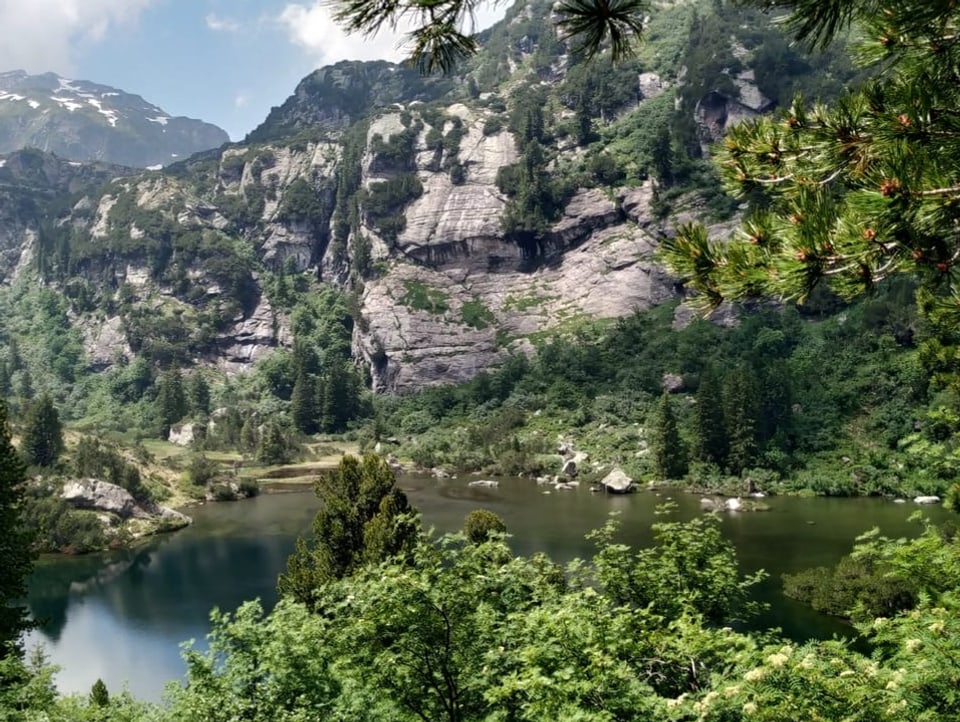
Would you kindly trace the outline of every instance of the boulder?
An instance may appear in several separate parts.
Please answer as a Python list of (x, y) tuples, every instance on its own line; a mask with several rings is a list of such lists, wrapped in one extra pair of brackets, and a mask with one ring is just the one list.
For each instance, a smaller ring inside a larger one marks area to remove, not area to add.
[(168, 436), (169, 442), (179, 446), (190, 446), (193, 442), (195, 438), (195, 423), (186, 423), (188, 424), (176, 425), (171, 426)]
[(573, 459), (569, 459), (564, 462), (561, 470), (561, 474), (570, 477), (575, 477), (578, 472), (577, 462)]
[(618, 467), (610, 472), (601, 482), (601, 485), (607, 492), (621, 494), (630, 492), (633, 488), (634, 482), (626, 474), (623, 470)]
[(922, 495), (914, 498), (914, 503), (924, 505), (939, 504), (941, 500), (940, 497), (933, 495), (925, 496), (927, 495)]
[(468, 486), (472, 487), (495, 488), (499, 487), (499, 481), (493, 480), (475, 480), (469, 482)]
[(131, 518), (150, 518), (150, 514), (140, 506), (130, 493), (121, 487), (113, 484), (95, 479), (94, 478), (72, 480), (65, 483), (61, 496), (76, 508), (107, 512), (114, 514), (124, 520)]
[(678, 374), (668, 373), (664, 373), (662, 377), (662, 388), (669, 393), (675, 393), (684, 390), (685, 384), (683, 377)]
[[(180, 512), (148, 502), (139, 502), (126, 490), (116, 485), (93, 478), (67, 480), (61, 493), (61, 497), (77, 509), (92, 510), (117, 517), (122, 521), (139, 520), (134, 531), (135, 538), (145, 534), (179, 529), (191, 523), (191, 519)], [(140, 522), (150, 522), (145, 525)]]

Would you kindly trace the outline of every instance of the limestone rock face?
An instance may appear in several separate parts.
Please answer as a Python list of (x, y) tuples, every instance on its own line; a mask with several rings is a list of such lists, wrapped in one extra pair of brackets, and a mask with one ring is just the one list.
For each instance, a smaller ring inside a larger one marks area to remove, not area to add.
[[(375, 391), (408, 392), (431, 384), (462, 382), (503, 361), (509, 354), (531, 350), (525, 337), (575, 318), (610, 318), (648, 309), (679, 296), (674, 283), (653, 258), (661, 230), (650, 209), (653, 194), (649, 183), (613, 200), (599, 189), (577, 191), (544, 243), (544, 257), (534, 264), (498, 231), (504, 199), (496, 197), (496, 188), (478, 183), (452, 186), (444, 173), (426, 176), (424, 196), (411, 206), (407, 230), (398, 240), (401, 253), (383, 277), (366, 283), (361, 306), (363, 321), (354, 332), (354, 352), (370, 364)], [(478, 167), (485, 178), (494, 173), (489, 164), (512, 158), (497, 136), (481, 137), (477, 139)], [(462, 225), (445, 213), (448, 203), (454, 198), (469, 199), (469, 211), (459, 215)], [(426, 307), (417, 307), (416, 290), (428, 292), (438, 302)]]
[(256, 361), (270, 354), (275, 348), (291, 343), (289, 328), (285, 320), (275, 313), (266, 295), (261, 295), (259, 302), (250, 316), (238, 318), (233, 326), (222, 335), (223, 350), (218, 358), (218, 365), (227, 372), (237, 372), (248, 368)]

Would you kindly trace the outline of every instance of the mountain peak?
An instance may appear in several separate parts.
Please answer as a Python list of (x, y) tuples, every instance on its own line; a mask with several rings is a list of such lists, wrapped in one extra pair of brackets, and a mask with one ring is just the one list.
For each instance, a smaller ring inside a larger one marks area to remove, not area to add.
[(0, 154), (28, 147), (35, 147), (75, 161), (102, 161), (135, 167), (162, 166), (200, 151), (219, 146), (230, 140), (226, 132), (211, 124), (184, 117), (174, 117), (137, 95), (90, 81), (69, 79), (51, 72), (32, 76), (21, 69), (0, 73)]

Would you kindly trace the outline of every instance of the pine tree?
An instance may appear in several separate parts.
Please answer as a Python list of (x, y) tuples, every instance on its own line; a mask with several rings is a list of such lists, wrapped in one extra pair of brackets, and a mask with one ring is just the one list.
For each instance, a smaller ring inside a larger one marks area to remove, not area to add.
[(290, 411), (294, 425), (302, 434), (314, 434), (318, 430), (316, 402), (317, 396), (313, 377), (301, 371), (297, 374), (292, 393)]
[(104, 708), (109, 706), (110, 702), (110, 698), (108, 690), (102, 679), (98, 678), (91, 688), (90, 697), (90, 704), (95, 707)]
[(279, 424), (271, 420), (267, 424), (260, 438), (255, 457), (264, 464), (282, 464), (290, 462), (290, 446), (286, 438), (284, 431)]
[(752, 376), (742, 367), (731, 372), (725, 380), (724, 399), (724, 413), (728, 438), (727, 467), (732, 474), (738, 475), (755, 463), (758, 455), (757, 432), (757, 415), (758, 409), (756, 387)]
[(210, 407), (211, 401), (209, 384), (203, 374), (195, 371), (189, 378), (187, 393), (189, 401), (189, 408), (192, 413), (199, 415), (206, 415), (210, 413)]
[(732, 127), (714, 157), (727, 187), (752, 206), (737, 240), (711, 239), (702, 225), (684, 226), (662, 245), (662, 257), (674, 274), (701, 293), (697, 297), (707, 306), (760, 295), (804, 301), (818, 284), (847, 299), (868, 292), (893, 274), (911, 274), (930, 294), (931, 306), (960, 321), (960, 194), (960, 144), (956, 143), (960, 85), (955, 81), (960, 65), (955, 49), (960, 4), (938, 0), (901, 0), (891, 3), (838, 0), (777, 0), (766, 5), (782, 5), (791, 11), (785, 26), (800, 38), (824, 45), (851, 25), (862, 30), (856, 58), (872, 75), (870, 81), (832, 104), (808, 104), (800, 97), (776, 116), (756, 119)]
[(311, 540), (298, 539), (296, 550), (288, 560), (286, 573), (281, 575), (278, 586), (281, 593), (305, 603), (311, 603), (315, 590), (322, 584), (349, 575), (361, 566), (404, 553), (412, 548), (419, 534), (419, 525), (414, 519), (407, 497), (396, 485), (394, 472), (384, 460), (371, 453), (360, 459), (348, 455), (343, 458), (337, 469), (326, 474), (315, 484), (315, 492), (322, 502), (312, 526)]
[(722, 467), (726, 462), (728, 445), (721, 387), (719, 382), (712, 369), (706, 368), (701, 374), (698, 389), (696, 393), (696, 404), (694, 416), (694, 425), (696, 448), (696, 458), (701, 461), (715, 464)]
[(179, 369), (172, 369), (163, 373), (158, 380), (157, 387), (156, 407), (162, 426), (162, 434), (165, 438), (169, 433), (170, 427), (184, 417), (188, 410), (187, 398), (184, 390), (183, 379)]
[(25, 490), (25, 467), (12, 443), (7, 421), (5, 405), (0, 400), (0, 661), (12, 654), (17, 655), (22, 651), (19, 641), (21, 633), (30, 627), (25, 609), (17, 604), (27, 593), (26, 580), (30, 570), (33, 556), (31, 550), (32, 540), (23, 522)]
[(239, 436), (239, 443), (241, 450), (245, 453), (253, 453), (257, 450), (259, 443), (259, 437), (256, 416), (250, 412), (246, 417), (241, 428)]
[(661, 479), (680, 479), (686, 474), (688, 469), (686, 449), (680, 434), (669, 391), (664, 391), (659, 402), (656, 414), (652, 447), (654, 464), (656, 472)]
[(49, 395), (45, 394), (30, 406), (24, 418), (21, 445), (22, 452), (27, 463), (36, 466), (47, 467), (52, 465), (63, 450), (63, 442), (62, 427), (58, 413)]
[[(448, 72), (459, 62), (473, 55), (479, 46), (471, 28), (469, 19), (483, 2), (472, 0), (449, 0), (441, 3), (406, 0), (372, 5), (368, 0), (335, 0), (334, 19), (348, 33), (372, 35), (381, 27), (408, 23), (412, 26), (409, 62), (425, 73)], [(559, 35), (573, 39), (573, 53), (591, 58), (609, 48), (616, 62), (632, 55), (636, 42), (641, 38), (650, 8), (650, 0), (562, 0), (554, 6)], [(541, 42), (550, 42), (546, 37)]]

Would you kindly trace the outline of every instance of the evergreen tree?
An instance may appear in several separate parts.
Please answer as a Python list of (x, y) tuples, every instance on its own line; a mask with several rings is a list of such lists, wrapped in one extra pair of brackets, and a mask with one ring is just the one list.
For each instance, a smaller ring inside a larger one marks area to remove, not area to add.
[(281, 464), (288, 463), (291, 458), (291, 449), (283, 429), (276, 421), (272, 420), (267, 423), (259, 441), (256, 452), (256, 458), (264, 464)]
[(931, 308), (944, 310), (956, 326), (960, 318), (960, 174), (960, 144), (956, 143), (960, 85), (954, 79), (960, 69), (960, 59), (955, 51), (960, 5), (942, 0), (902, 0), (890, 3), (837, 0), (776, 0), (764, 4), (790, 9), (785, 25), (801, 39), (825, 44), (852, 25), (862, 30), (856, 58), (872, 75), (871, 81), (832, 104), (807, 105), (801, 97), (774, 117), (759, 118), (732, 127), (714, 157), (727, 187), (753, 207), (736, 240), (710, 239), (702, 225), (685, 226), (662, 246), (663, 258), (673, 273), (700, 292), (698, 298), (706, 305), (761, 295), (804, 301), (818, 284), (847, 299), (868, 292), (895, 273), (915, 276), (931, 295)]
[(314, 434), (318, 431), (316, 402), (317, 398), (313, 377), (301, 371), (297, 374), (291, 397), (290, 413), (295, 427), (303, 434)]
[(404, 493), (397, 487), (394, 472), (381, 457), (369, 453), (361, 459), (348, 455), (343, 458), (337, 469), (326, 474), (315, 484), (315, 493), (323, 502), (313, 522), (311, 540), (299, 539), (295, 551), (288, 560), (286, 573), (281, 575), (278, 586), (281, 593), (305, 603), (311, 602), (317, 589), (327, 582), (345, 577), (365, 564), (374, 563), (411, 550), (419, 534), (419, 525), (412, 517), (412, 509)]
[(108, 690), (102, 679), (98, 678), (91, 688), (90, 699), (90, 704), (95, 707), (104, 708), (109, 706), (110, 702), (110, 698)]
[[(488, 4), (474, 0), (449, 0), (443, 3), (408, 0), (371, 5), (367, 0), (335, 0), (334, 20), (349, 33), (371, 35), (384, 26), (395, 26), (399, 23), (410, 23), (412, 43), (409, 61), (425, 73), (448, 72), (460, 61), (473, 55), (479, 46), (470, 24), (477, 6)], [(635, 43), (640, 39), (651, 4), (649, 0), (562, 0), (554, 6), (559, 35), (574, 40), (574, 53), (590, 58), (608, 49), (616, 62), (632, 55)], [(550, 38), (543, 38), (540, 42), (549, 43)]]
[(694, 418), (694, 425), (696, 449), (696, 458), (701, 461), (715, 464), (722, 467), (726, 462), (728, 445), (721, 386), (712, 369), (706, 368), (701, 374), (697, 391)]
[(45, 394), (30, 406), (24, 418), (21, 447), (26, 462), (31, 465), (46, 467), (53, 465), (63, 449), (62, 426), (56, 409), (49, 395)]
[(189, 378), (187, 393), (190, 411), (195, 414), (204, 416), (209, 414), (211, 401), (209, 384), (203, 374), (195, 371)]
[(31, 570), (32, 554), (31, 550), (32, 540), (23, 519), (26, 481), (23, 462), (13, 446), (7, 421), (5, 405), (0, 400), (0, 660), (20, 653), (19, 637), (30, 626), (25, 609), (17, 604), (27, 594), (26, 579)]
[(757, 413), (758, 409), (756, 389), (752, 376), (743, 368), (737, 368), (725, 378), (724, 401), (724, 414), (728, 439), (727, 465), (731, 473), (738, 475), (755, 463), (758, 455), (757, 432)]
[(259, 437), (256, 416), (251, 413), (246, 416), (240, 431), (239, 440), (240, 449), (245, 453), (253, 453), (257, 450), (259, 443)]
[(321, 423), (324, 431), (336, 433), (346, 429), (347, 422), (355, 418), (358, 402), (358, 389), (354, 381), (342, 362), (335, 361), (330, 364), (324, 379), (321, 402)]
[(659, 402), (655, 419), (653, 443), (653, 458), (656, 472), (661, 479), (680, 479), (687, 473), (687, 456), (684, 444), (681, 438), (669, 391), (664, 391)]
[(180, 370), (175, 368), (162, 373), (158, 380), (157, 387), (156, 407), (162, 426), (162, 436), (165, 437), (169, 434), (170, 426), (179, 421), (187, 414), (188, 408), (187, 398), (184, 389), (183, 379)]

